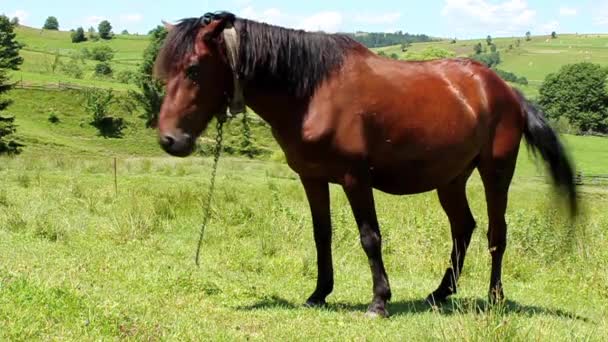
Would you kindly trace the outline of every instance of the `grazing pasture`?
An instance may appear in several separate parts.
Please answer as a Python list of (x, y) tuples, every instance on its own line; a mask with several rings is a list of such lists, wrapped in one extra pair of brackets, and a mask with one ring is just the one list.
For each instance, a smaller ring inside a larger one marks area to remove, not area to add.
[[(45, 122), (33, 103), (21, 106), (12, 107), (29, 148), (18, 158), (1, 158), (0, 221), (0, 334), (0, 339), (17, 340), (46, 339), (226, 339), (369, 339), (566, 340), (577, 339), (600, 340), (608, 333), (608, 259), (607, 216), (608, 192), (605, 187), (581, 187), (583, 217), (574, 225), (569, 225), (564, 207), (554, 203), (550, 187), (538, 175), (543, 174), (522, 150), (507, 213), (510, 237), (503, 270), (507, 303), (494, 309), (487, 308), (486, 295), (490, 266), (485, 235), (487, 224), (482, 186), (476, 173), (468, 186), (471, 205), (478, 223), (457, 296), (440, 308), (432, 309), (422, 300), (436, 286), (448, 264), (451, 245), (448, 223), (434, 193), (405, 197), (395, 197), (377, 193), (378, 214), (385, 240), (384, 253), (394, 295), (390, 309), (393, 316), (386, 320), (368, 320), (362, 315), (370, 299), (369, 270), (352, 214), (341, 189), (332, 186), (336, 286), (326, 309), (305, 309), (301, 305), (315, 285), (316, 260), (308, 207), (300, 183), (284, 163), (222, 159), (211, 224), (205, 235), (201, 269), (195, 267), (193, 257), (201, 216), (201, 205), (207, 191), (211, 160), (207, 158), (174, 159), (162, 156), (151, 131), (136, 131), (120, 141), (95, 137), (93, 128), (79, 128), (76, 118), (67, 118), (56, 128)], [(595, 173), (608, 169), (608, 141), (598, 138), (566, 137), (566, 142), (580, 170)], [(69, 113), (70, 107), (60, 107), (49, 91), (36, 97)], [(118, 194), (114, 190), (112, 156), (118, 159)], [(30, 92), (17, 90), (19, 98)], [(68, 151), (78, 149), (78, 157)]]

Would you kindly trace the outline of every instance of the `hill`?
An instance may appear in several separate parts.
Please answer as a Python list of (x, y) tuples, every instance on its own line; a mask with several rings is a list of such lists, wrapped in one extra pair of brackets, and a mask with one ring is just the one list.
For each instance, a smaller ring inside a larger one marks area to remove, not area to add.
[[(122, 113), (120, 108), (115, 108), (127, 121), (129, 125), (123, 139), (105, 139), (97, 136), (95, 130), (88, 123), (88, 119), (81, 105), (82, 100), (77, 93), (51, 91), (14, 90), (15, 102), (10, 111), (17, 115), (20, 135), (24, 137), (30, 153), (44, 153), (50, 148), (61, 152), (94, 155), (162, 155), (156, 144), (155, 132), (144, 128), (143, 122), (136, 114)], [(81, 80), (71, 77), (58, 68), (53, 73), (51, 66), (56, 58), (66, 64), (83, 49), (103, 45), (110, 46), (115, 52), (115, 57), (111, 63), (115, 70), (135, 70), (148, 43), (148, 36), (120, 35), (109, 41), (71, 43), (69, 32), (40, 30), (21, 26), (17, 30), (18, 40), (26, 45), (22, 52), (25, 61), (22, 70), (14, 73), (13, 77), (26, 83), (44, 84), (62, 82), (121, 90), (132, 89), (133, 85), (121, 83), (113, 79), (100, 79), (93, 76), (94, 61), (85, 60), (83, 66), (87, 71)], [(531, 41), (522, 40), (517, 48), (517, 38), (500, 38), (493, 40), (501, 52), (502, 61), (500, 68), (528, 78), (531, 84), (523, 89), (533, 96), (546, 75), (559, 69), (562, 65), (586, 60), (604, 65), (608, 65), (608, 35), (562, 35), (555, 39), (548, 37), (532, 37)], [(474, 45), (485, 40), (471, 40), (452, 42), (448, 40), (423, 43), (414, 43), (404, 53), (399, 45), (381, 48), (376, 50), (406, 58), (408, 53), (416, 53), (432, 47), (450, 50), (457, 56), (465, 56), (471, 53)], [(600, 153), (608, 148), (601, 148), (586, 152), (589, 145), (599, 146), (605, 140), (597, 139), (571, 138), (578, 158), (589, 158), (589, 162), (583, 161), (586, 171)], [(278, 149), (267, 128), (262, 122), (256, 121), (254, 127), (254, 136), (268, 155)], [(64, 122), (57, 125), (50, 124), (47, 119), (52, 111), (56, 111)], [(234, 146), (238, 145), (240, 130), (239, 124), (235, 123), (231, 139)], [(214, 133), (212, 128), (207, 136), (212, 137)], [(594, 173), (602, 171), (594, 167)]]
[[(501, 61), (499, 68), (527, 78), (530, 84), (526, 87), (519, 86), (529, 95), (536, 96), (538, 93), (538, 89), (548, 74), (558, 71), (562, 65), (586, 61), (603, 65), (608, 65), (608, 34), (588, 35), (565, 34), (553, 39), (549, 36), (533, 36), (530, 42), (520, 37), (492, 39), (501, 55)], [(416, 43), (409, 47), (407, 52), (403, 52), (400, 45), (391, 46), (377, 49), (389, 55), (396, 54), (402, 59), (406, 59), (408, 53), (419, 53), (431, 47), (439, 48), (451, 51), (457, 56), (470, 56), (474, 51), (474, 46), (479, 43), (483, 45), (487, 44), (484, 39), (458, 41), (454, 43), (450, 40), (445, 40), (426, 43)]]
[[(149, 40), (148, 36), (142, 35), (117, 35), (111, 40), (88, 41), (80, 43), (71, 43), (70, 32), (42, 30), (23, 26), (16, 28), (17, 40), (25, 45), (21, 52), (24, 60), (21, 70), (13, 73), (13, 80), (36, 84), (42, 84), (62, 82), (116, 89), (129, 89), (131, 86), (111, 78), (96, 78), (93, 71), (97, 62), (83, 58), (83, 49), (90, 50), (97, 46), (109, 46), (114, 52), (114, 57), (111, 64), (115, 74), (124, 71), (135, 71), (142, 58), (143, 51), (147, 47)], [(79, 67), (83, 69), (83, 78), (79, 79), (71, 76), (63, 70), (62, 65), (67, 66), (72, 60), (76, 60)]]

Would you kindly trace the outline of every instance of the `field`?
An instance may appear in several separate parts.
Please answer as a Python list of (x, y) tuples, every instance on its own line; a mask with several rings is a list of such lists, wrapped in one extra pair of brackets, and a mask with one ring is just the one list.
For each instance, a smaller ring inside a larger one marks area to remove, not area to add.
[[(9, 94), (15, 101), (8, 111), (16, 116), (19, 138), (26, 144), (23, 155), (0, 159), (0, 340), (329, 340), (502, 340), (602, 341), (608, 333), (608, 213), (608, 189), (604, 186), (580, 186), (582, 214), (574, 224), (568, 220), (564, 204), (547, 183), (544, 171), (522, 147), (507, 213), (509, 237), (503, 272), (507, 302), (488, 308), (486, 297), (491, 265), (485, 236), (487, 224), (483, 186), (475, 173), (468, 186), (470, 204), (478, 223), (457, 296), (440, 308), (432, 308), (422, 301), (437, 286), (449, 262), (451, 245), (448, 223), (434, 193), (399, 198), (376, 192), (377, 209), (384, 239), (384, 256), (393, 291), (390, 319), (370, 320), (363, 316), (372, 294), (370, 272), (347, 201), (339, 187), (332, 187), (333, 252), (336, 283), (327, 308), (310, 310), (301, 305), (316, 285), (316, 258), (308, 205), (296, 175), (285, 165), (267, 127), (260, 123), (253, 124), (253, 136), (263, 149), (271, 152), (262, 161), (225, 157), (221, 160), (211, 222), (205, 233), (200, 269), (193, 261), (202, 215), (202, 203), (208, 191), (211, 159), (197, 156), (186, 159), (169, 158), (159, 149), (154, 131), (143, 127), (143, 120), (116, 107), (112, 113), (124, 118), (128, 125), (121, 140), (99, 137), (82, 108), (82, 94), (74, 91), (48, 91), (16, 89)], [(538, 37), (505, 55), (503, 68), (534, 80), (526, 91), (535, 94), (539, 80), (566, 62), (585, 60), (577, 51), (590, 51), (588, 58), (606, 64), (608, 36), (563, 36), (553, 41)], [(21, 28), (18, 33), (26, 43), (24, 70), (13, 75), (33, 83), (69, 82), (125, 90), (132, 86), (86, 76), (81, 81), (47, 71), (56, 50), (64, 57), (75, 51), (66, 33)], [(564, 136), (564, 141), (580, 172), (587, 174), (608, 174), (608, 138)], [(117, 52), (113, 65), (119, 70), (133, 70), (147, 43), (146, 37), (122, 36), (109, 42)], [(466, 54), (477, 41), (432, 43)], [(238, 122), (232, 122), (227, 132), (228, 141), (240, 141)], [(209, 132), (200, 142), (209, 145), (214, 132)], [(513, 39), (499, 39), (498, 46), (508, 46)], [(415, 44), (411, 50), (424, 50), (429, 44)], [(117, 183), (114, 177), (113, 160), (117, 160)], [(59, 117), (59, 123), (48, 122), (51, 115)]]
[[(568, 225), (560, 205), (552, 202), (551, 191), (543, 182), (525, 175), (534, 169), (523, 152), (518, 176), (513, 185), (508, 214), (510, 240), (503, 271), (508, 300), (504, 306), (488, 310), (485, 298), (489, 273), (489, 259), (486, 246), (483, 190), (476, 177), (469, 186), (470, 201), (479, 224), (465, 268), (460, 292), (451, 303), (433, 311), (422, 300), (438, 283), (448, 261), (450, 242), (448, 225), (434, 194), (397, 198), (377, 193), (378, 212), (385, 240), (384, 254), (394, 294), (389, 320), (367, 320), (363, 314), (372, 292), (369, 271), (347, 203), (339, 188), (332, 188), (336, 287), (327, 309), (306, 309), (300, 306), (314, 286), (316, 267), (308, 207), (298, 181), (284, 164), (230, 159), (222, 160), (212, 222), (205, 236), (201, 269), (194, 266), (193, 256), (210, 169), (209, 159), (118, 158), (118, 194), (114, 189), (111, 159), (49, 155), (3, 159), (0, 173), (4, 181), (0, 196), (0, 326), (0, 340), (68, 340), (129, 339), (134, 340), (267, 339), (296, 340), (319, 339), (375, 340), (450, 339), (483, 340), (601, 340), (608, 332), (608, 274), (605, 264), (608, 248), (605, 188), (582, 188), (585, 216), (574, 226)], [(574, 155), (586, 157), (605, 170), (606, 159), (584, 150), (585, 139), (571, 139)]]

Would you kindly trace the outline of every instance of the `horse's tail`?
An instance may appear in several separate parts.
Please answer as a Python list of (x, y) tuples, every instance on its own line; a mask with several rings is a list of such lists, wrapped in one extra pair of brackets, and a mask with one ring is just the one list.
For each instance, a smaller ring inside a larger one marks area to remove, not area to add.
[(574, 168), (565, 150), (556, 133), (549, 125), (542, 111), (528, 100), (525, 97), (519, 90), (514, 89), (518, 96), (521, 102), (522, 108), (526, 116), (526, 123), (524, 131), (524, 135), (527, 143), (536, 156), (538, 152), (546, 163), (550, 171), (555, 184), (568, 197), (570, 208), (570, 213), (572, 217), (576, 216), (578, 207), (575, 180), (575, 173)]

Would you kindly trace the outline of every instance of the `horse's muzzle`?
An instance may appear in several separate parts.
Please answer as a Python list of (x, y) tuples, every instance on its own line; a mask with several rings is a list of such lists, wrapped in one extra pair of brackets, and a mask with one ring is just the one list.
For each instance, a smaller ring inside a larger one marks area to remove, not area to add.
[(180, 157), (186, 157), (190, 155), (194, 152), (195, 146), (195, 142), (193, 138), (188, 134), (180, 133), (182, 134), (161, 134), (159, 137), (159, 143), (165, 152), (173, 156)]

